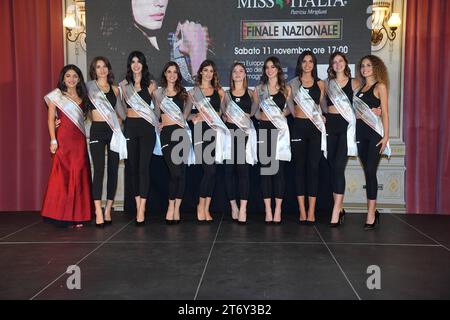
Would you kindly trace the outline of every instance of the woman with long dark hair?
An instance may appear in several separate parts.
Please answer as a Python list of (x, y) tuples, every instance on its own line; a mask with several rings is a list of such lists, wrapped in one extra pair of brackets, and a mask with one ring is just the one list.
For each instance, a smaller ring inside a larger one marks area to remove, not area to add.
[[(122, 119), (116, 114), (116, 105), (120, 103), (119, 91), (118, 87), (113, 84), (114, 80), (114, 76), (110, 62), (106, 57), (99, 56), (94, 58), (90, 65), (89, 72), (91, 80), (87, 85), (90, 100), (88, 106), (92, 123), (90, 130), (89, 143), (94, 172), (93, 179), (93, 195), (95, 207), (96, 221), (96, 226), (100, 227), (104, 225), (108, 225), (112, 223), (111, 212), (114, 200), (118, 178), (119, 152), (126, 154), (126, 141), (121, 131), (120, 124)], [(103, 179), (105, 166), (105, 148), (107, 148), (107, 193), (104, 217), (101, 205), (102, 199)], [(114, 145), (116, 143), (121, 144), (121, 150)], [(123, 154), (119, 156), (122, 158)]]
[(147, 199), (149, 194), (150, 182), (150, 166), (152, 155), (156, 141), (156, 134), (155, 127), (157, 127), (159, 115), (155, 111), (152, 102), (152, 93), (157, 87), (149, 71), (146, 58), (142, 52), (134, 51), (129, 54), (127, 61), (127, 69), (126, 80), (120, 84), (127, 105), (125, 129), (125, 135), (127, 139), (128, 157), (127, 163), (129, 166), (131, 178), (132, 190), (136, 203), (136, 225), (141, 226), (145, 224), (145, 212)]
[[(324, 84), (317, 76), (317, 59), (311, 51), (305, 51), (298, 57), (295, 76), (290, 82), (292, 93), (289, 105), (294, 119), (291, 141), (292, 153), (295, 165), (297, 198), (300, 212), (299, 220), (300, 224), (314, 224), (315, 220), (315, 210), (319, 180), (319, 165), (322, 151), (326, 151), (326, 133), (325, 126), (320, 106), (320, 102), (324, 95)], [(305, 194), (308, 194), (308, 214), (306, 214), (305, 199)]]
[(358, 78), (360, 79), (362, 87), (357, 93), (354, 99), (354, 105), (356, 112), (357, 119), (356, 128), (356, 137), (358, 144), (358, 154), (364, 170), (366, 181), (366, 186), (367, 204), (368, 210), (366, 223), (363, 228), (366, 230), (371, 230), (376, 228), (380, 221), (380, 213), (376, 208), (377, 190), (378, 192), (377, 170), (380, 159), (383, 152), (390, 157), (389, 134), (388, 88), (389, 86), (388, 71), (384, 63), (379, 57), (373, 55), (369, 55), (362, 58), (358, 64), (357, 69)]
[[(195, 145), (201, 145), (202, 153), (202, 161), (203, 175), (200, 183), (199, 198), (199, 202), (197, 208), (197, 220), (209, 222), (213, 219), (210, 212), (210, 206), (215, 186), (216, 163), (224, 161), (224, 149), (215, 142), (230, 139), (229, 132), (225, 125), (220, 118), (221, 106), (225, 94), (219, 83), (216, 65), (212, 60), (204, 60), (200, 66), (197, 73), (196, 85), (189, 93), (193, 101), (192, 115), (188, 118), (194, 122), (194, 132), (202, 132), (200, 141), (194, 141)], [(207, 156), (205, 149), (211, 150), (211, 144), (215, 146), (212, 153)], [(211, 135), (210, 139), (206, 137)]]
[(328, 160), (331, 170), (331, 177), (334, 203), (330, 225), (330, 227), (338, 227), (343, 223), (345, 214), (343, 207), (343, 202), (345, 190), (345, 170), (348, 159), (348, 156), (357, 156), (357, 151), (355, 133), (355, 126), (356, 120), (352, 105), (353, 101), (353, 93), (359, 86), (359, 80), (351, 78), (351, 73), (346, 55), (340, 52), (335, 52), (329, 57), (328, 77), (325, 82), (327, 95), (326, 100), (327, 104), (326, 123), (327, 138)]
[[(286, 117), (290, 110), (286, 107), (286, 103), (291, 94), (291, 89), (286, 83), (281, 63), (277, 57), (271, 56), (265, 60), (260, 83), (255, 89), (254, 96), (254, 102), (259, 108), (258, 117), (260, 118), (259, 131), (259, 153), (262, 170), (261, 171), (261, 184), (265, 207), (265, 222), (277, 224), (281, 223), (281, 208), (284, 196), (285, 187), (284, 170), (284, 163), (291, 160), (290, 137)], [(273, 215), (271, 201), (273, 195), (275, 198), (275, 211)], [(265, 162), (261, 158), (261, 149), (264, 154)], [(276, 139), (276, 145), (272, 144)]]
[[(50, 151), (53, 156), (52, 166), (47, 189), (44, 199), (41, 214), (45, 220), (55, 222), (59, 225), (66, 226), (80, 227), (91, 220), (93, 205), (91, 190), (91, 179), (85, 132), (84, 121), (86, 114), (87, 91), (81, 70), (76, 65), (67, 65), (61, 70), (57, 88), (44, 97), (48, 107), (48, 126), (50, 137)], [(61, 121), (56, 131), (55, 124), (56, 117)]]
[[(155, 91), (153, 95), (157, 113), (161, 115), (161, 147), (164, 159), (169, 169), (170, 174), (168, 207), (166, 215), (166, 223), (171, 224), (180, 222), (180, 208), (185, 190), (186, 164), (194, 163), (190, 129), (186, 121), (190, 107), (185, 106), (191, 103), (185, 88), (182, 85), (182, 77), (179, 66), (175, 62), (171, 61), (165, 64), (161, 75), (160, 88)], [(183, 152), (176, 154), (173, 152), (175, 147), (180, 145), (178, 144), (183, 143)]]

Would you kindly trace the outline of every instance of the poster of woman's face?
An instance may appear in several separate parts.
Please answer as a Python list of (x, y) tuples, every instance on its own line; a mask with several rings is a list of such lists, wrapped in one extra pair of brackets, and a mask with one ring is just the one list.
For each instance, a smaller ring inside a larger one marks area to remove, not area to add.
[(139, 25), (150, 30), (157, 30), (161, 29), (165, 16), (167, 7), (169, 0), (132, 0), (131, 2), (134, 21)]
[[(195, 83), (194, 77), (201, 62), (206, 59), (211, 52), (210, 47), (209, 30), (206, 24), (201, 22), (195, 9), (190, 7), (195, 3), (188, 0), (184, 2), (177, 0), (86, 0), (87, 12), (87, 26), (89, 34), (88, 41), (88, 58), (98, 55), (108, 56), (117, 74), (121, 75), (126, 57), (131, 51), (138, 50), (143, 52), (147, 58), (150, 71), (155, 79), (160, 79), (162, 66), (167, 62), (171, 60), (178, 63), (186, 85), (191, 85)], [(183, 6), (192, 9), (184, 10)]]

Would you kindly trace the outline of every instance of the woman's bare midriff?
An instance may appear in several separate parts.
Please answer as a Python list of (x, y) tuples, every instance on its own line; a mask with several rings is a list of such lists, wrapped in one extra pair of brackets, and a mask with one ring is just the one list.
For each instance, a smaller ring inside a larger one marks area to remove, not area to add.
[(334, 105), (330, 106), (328, 108), (328, 113), (336, 114), (340, 114), (340, 113)]
[(92, 121), (99, 122), (105, 122), (105, 120), (97, 110), (92, 110), (91, 116), (92, 120)]
[(294, 111), (294, 116), (295, 118), (308, 119), (307, 115), (306, 115), (298, 105), (296, 105)]
[(130, 118), (140, 118), (139, 114), (134, 111), (133, 109), (129, 108), (127, 110), (127, 117)]
[(264, 121), (270, 121), (270, 120), (267, 116), (264, 111), (261, 110), (261, 120)]
[(161, 114), (161, 121), (163, 126), (177, 125), (176, 124), (178, 123), (176, 122), (166, 114)]

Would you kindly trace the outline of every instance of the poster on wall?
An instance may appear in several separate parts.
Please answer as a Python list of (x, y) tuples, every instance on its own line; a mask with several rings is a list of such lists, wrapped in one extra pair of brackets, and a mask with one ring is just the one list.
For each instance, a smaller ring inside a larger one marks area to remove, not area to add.
[(126, 72), (127, 58), (130, 52), (137, 49), (145, 54), (150, 71), (157, 81), (161, 76), (161, 70), (166, 62), (172, 60), (179, 64), (186, 86), (194, 85), (198, 68), (203, 60), (207, 58), (213, 60), (217, 65), (221, 85), (227, 87), (229, 83), (229, 68), (236, 61), (241, 61), (246, 66), (251, 87), (259, 83), (264, 61), (270, 55), (276, 55), (281, 61), (288, 78), (293, 78), (298, 55), (305, 50), (312, 50), (318, 59), (320, 76), (324, 77), (330, 54), (339, 50), (348, 56), (350, 64), (356, 64), (360, 58), (371, 52), (370, 31), (367, 25), (371, 15), (372, 0), (86, 0), (87, 26), (87, 57), (89, 61), (96, 56), (106, 56), (111, 62), (116, 78), (123, 78)]

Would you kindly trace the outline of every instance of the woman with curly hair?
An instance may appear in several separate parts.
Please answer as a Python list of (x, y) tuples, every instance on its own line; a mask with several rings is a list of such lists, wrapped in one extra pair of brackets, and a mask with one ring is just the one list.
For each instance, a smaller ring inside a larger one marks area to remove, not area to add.
[(357, 120), (356, 127), (356, 135), (358, 150), (358, 154), (364, 170), (366, 181), (366, 189), (368, 210), (366, 223), (363, 228), (366, 230), (372, 230), (379, 224), (380, 218), (380, 214), (376, 207), (378, 184), (376, 175), (379, 162), (383, 152), (390, 156), (389, 137), (388, 89), (389, 84), (387, 68), (384, 63), (379, 57), (373, 55), (369, 55), (362, 58), (358, 65), (358, 78), (360, 79), (362, 87), (357, 93), (354, 99)]

